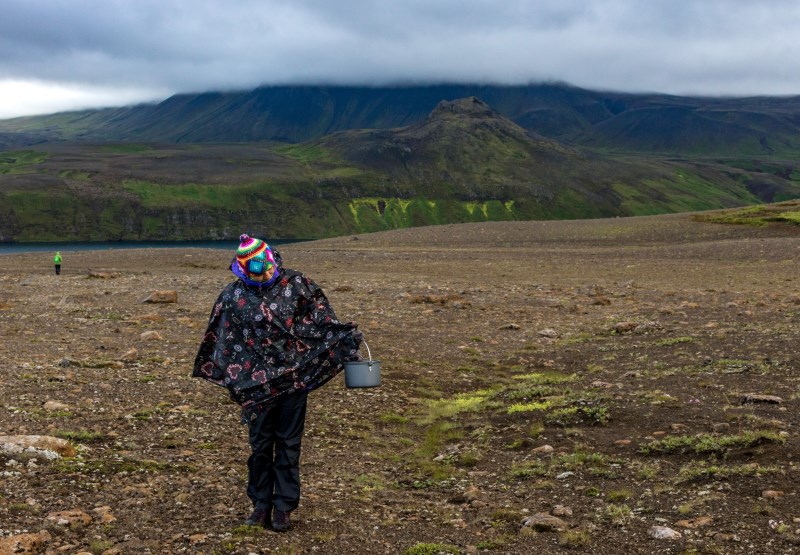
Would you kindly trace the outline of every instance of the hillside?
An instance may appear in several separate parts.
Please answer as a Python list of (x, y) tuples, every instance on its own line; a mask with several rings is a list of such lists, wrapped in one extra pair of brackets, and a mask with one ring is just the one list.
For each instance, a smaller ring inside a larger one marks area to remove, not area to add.
[(394, 129), (345, 131), (300, 144), (257, 143), (176, 145), (141, 143), (66, 143), (46, 144), (0, 154), (0, 241), (82, 240), (213, 239), (236, 237), (243, 229), (277, 239), (308, 239), (413, 226), (462, 222), (626, 216), (731, 207), (800, 197), (800, 180), (790, 164), (778, 161), (765, 165), (746, 160), (721, 163), (711, 160), (687, 161), (637, 157), (608, 157), (589, 153), (525, 130), (478, 98), (440, 102), (422, 122)]
[(528, 131), (576, 145), (605, 150), (687, 155), (796, 156), (800, 153), (800, 97), (704, 98), (596, 92), (563, 85), (502, 86), (455, 84), (399, 87), (273, 86), (243, 92), (188, 94), (176, 95), (158, 104), (14, 119), (0, 122), (0, 146), (17, 147), (44, 141), (65, 140), (162, 142), (173, 143), (273, 141), (304, 142), (342, 130), (396, 128), (422, 122), (440, 101), (476, 96)]

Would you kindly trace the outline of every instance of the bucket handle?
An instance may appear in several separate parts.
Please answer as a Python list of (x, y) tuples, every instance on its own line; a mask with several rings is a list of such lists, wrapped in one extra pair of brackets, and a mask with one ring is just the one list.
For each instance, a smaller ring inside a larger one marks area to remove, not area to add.
[(366, 341), (362, 339), (362, 343), (366, 346), (368, 353), (368, 354), (369, 359), (368, 364), (371, 369), (373, 362), (371, 356), (371, 352), (368, 345)]

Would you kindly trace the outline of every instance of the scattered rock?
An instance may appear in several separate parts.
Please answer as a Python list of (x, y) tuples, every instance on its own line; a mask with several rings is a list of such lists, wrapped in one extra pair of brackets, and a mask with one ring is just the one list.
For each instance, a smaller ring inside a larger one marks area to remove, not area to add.
[(550, 445), (546, 444), (541, 446), (540, 446), (532, 450), (532, 453), (539, 454), (550, 454), (554, 452), (554, 448)]
[(156, 331), (146, 331), (140, 334), (140, 340), (144, 341), (157, 340), (163, 340), (163, 337)]
[(761, 492), (761, 497), (765, 499), (771, 499), (773, 500), (781, 498), (785, 495), (783, 491), (775, 490), (765, 490)]
[(556, 475), (556, 479), (559, 480), (563, 480), (568, 478), (574, 475), (575, 473), (571, 471), (566, 471)]
[(679, 539), (683, 536), (678, 532), (668, 527), (662, 526), (652, 526), (648, 531), (648, 535), (656, 539), (663, 540), (674, 540)]
[(597, 380), (594, 381), (590, 383), (590, 388), (602, 389), (606, 389), (614, 387), (614, 384)]
[(107, 506), (101, 506), (101, 507), (94, 508), (92, 512), (95, 513), (100, 520), (100, 522), (106, 524), (111, 523), (117, 521), (117, 518), (113, 515), (111, 507)]
[(205, 544), (208, 540), (208, 534), (195, 534), (188, 537), (189, 543), (190, 545)]
[(481, 493), (478, 487), (472, 485), (465, 490), (464, 495), (465, 499), (469, 501), (474, 501), (480, 497)]
[(53, 412), (56, 411), (66, 411), (70, 409), (69, 405), (58, 401), (49, 400), (42, 405), (44, 410)]
[(636, 329), (638, 324), (635, 322), (628, 321), (624, 321), (618, 323), (613, 326), (613, 332), (620, 334), (624, 333), (631, 332)]
[(14, 535), (7, 537), (0, 538), (0, 554), (17, 554), (21, 555), (41, 553), (52, 539), (52, 536), (45, 530), (35, 534), (30, 533)]
[(160, 290), (150, 293), (152, 294), (141, 302), (146, 303), (160, 303), (164, 304), (171, 303), (177, 303), (178, 299), (177, 295), (177, 291), (173, 290)]
[(131, 362), (137, 360), (138, 356), (138, 352), (136, 348), (131, 348), (118, 358), (122, 361)]
[(674, 423), (670, 425), (670, 429), (673, 431), (679, 432), (680, 431), (684, 431), (688, 430), (688, 426), (684, 424), (680, 423)]
[(655, 321), (649, 321), (643, 323), (637, 324), (633, 331), (638, 334), (646, 333), (650, 331), (662, 330), (662, 325)]
[(62, 511), (52, 512), (47, 515), (46, 521), (53, 523), (60, 526), (72, 526), (76, 524), (87, 525), (92, 522), (92, 517), (79, 509), (74, 509)]
[(712, 429), (714, 433), (725, 433), (729, 431), (730, 429), (730, 424), (726, 423), (717, 423), (713, 424)]
[(740, 403), (743, 404), (780, 404), (784, 401), (781, 397), (769, 395), (755, 394), (746, 394), (742, 396)]
[(152, 322), (159, 322), (164, 321), (164, 317), (159, 314), (155, 313), (149, 313), (139, 317), (140, 320)]
[(565, 521), (558, 517), (543, 513), (539, 513), (526, 518), (523, 522), (523, 527), (528, 527), (540, 532), (560, 532), (567, 529), (568, 525)]
[(676, 522), (676, 526), (692, 529), (707, 526), (713, 523), (713, 518), (709, 516), (701, 516), (693, 519), (683, 520)]
[(558, 517), (568, 517), (573, 516), (573, 511), (570, 507), (563, 505), (555, 505), (551, 511), (551, 515)]
[(509, 323), (509, 324), (504, 325), (499, 328), (501, 330), (518, 330), (522, 328), (517, 324), (513, 323)]
[(90, 279), (114, 279), (119, 277), (122, 275), (118, 272), (96, 271), (90, 271), (87, 277)]
[(559, 333), (555, 330), (550, 328), (546, 328), (538, 332), (539, 336), (543, 337), (548, 338), (554, 339), (559, 337)]
[(630, 445), (631, 445), (632, 441), (629, 439), (620, 439), (622, 440), (618, 440), (614, 441), (614, 445), (618, 447), (626, 447)]

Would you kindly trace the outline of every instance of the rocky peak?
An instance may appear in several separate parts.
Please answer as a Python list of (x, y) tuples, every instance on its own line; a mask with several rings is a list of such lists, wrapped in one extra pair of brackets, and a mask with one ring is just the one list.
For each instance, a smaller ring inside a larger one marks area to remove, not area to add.
[(430, 114), (429, 118), (433, 118), (449, 114), (454, 114), (487, 117), (497, 117), (495, 111), (487, 104), (475, 96), (463, 98), (450, 101), (444, 100), (439, 103)]

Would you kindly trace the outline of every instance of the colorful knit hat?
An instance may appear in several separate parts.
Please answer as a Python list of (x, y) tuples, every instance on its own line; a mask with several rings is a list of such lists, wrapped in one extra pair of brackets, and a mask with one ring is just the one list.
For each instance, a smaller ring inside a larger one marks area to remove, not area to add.
[(269, 269), (275, 266), (275, 260), (271, 249), (267, 243), (260, 239), (250, 237), (246, 234), (240, 235), (240, 245), (237, 250), (236, 257), (239, 267), (246, 276), (250, 278), (256, 278), (268, 273)]

